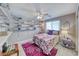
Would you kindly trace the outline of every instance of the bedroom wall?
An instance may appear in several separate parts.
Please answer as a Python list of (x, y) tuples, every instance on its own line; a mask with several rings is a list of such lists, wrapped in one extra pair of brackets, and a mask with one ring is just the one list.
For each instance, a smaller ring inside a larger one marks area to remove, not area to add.
[(69, 22), (71, 27), (69, 31), (70, 34), (74, 37), (76, 37), (76, 27), (75, 22), (76, 24), (75, 16), (75, 12), (74, 14), (70, 14), (65, 16), (63, 16), (59, 18), (61, 22), (61, 26), (62, 26), (64, 22), (68, 21)]
[[(77, 29), (78, 29), (77, 35), (78, 34), (78, 55), (79, 55), (79, 9), (78, 9), (78, 22), (77, 22), (77, 26), (78, 28)], [(79, 7), (78, 7), (79, 8)]]
[(31, 31), (26, 31), (14, 32), (13, 33), (9, 38), (7, 42), (10, 44), (12, 44), (18, 42), (24, 41), (28, 41), (32, 40), (34, 35), (38, 32), (38, 29)]
[(78, 48), (78, 56), (79, 54), (79, 17), (78, 19), (78, 33), (77, 31), (78, 35), (78, 46), (77, 44)]
[[(11, 38), (10, 36), (8, 41), (10, 42), (14, 42), (26, 40), (32, 39), (33, 35), (37, 33), (39, 30), (39, 28), (37, 28), (37, 29), (33, 31), (29, 31), (19, 32), (14, 32), (11, 36)], [(75, 23), (75, 13), (71, 14), (59, 17), (51, 19), (48, 21), (55, 20), (60, 20), (61, 22), (61, 26), (62, 26), (64, 22), (68, 20), (69, 21), (71, 25)], [(73, 37), (76, 37), (76, 32), (75, 25), (71, 28), (70, 32)], [(76, 41), (76, 39), (73, 40)], [(18, 39), (17, 40), (17, 38), (18, 38)]]
[(52, 19), (48, 19), (47, 21), (60, 20), (61, 24), (60, 22), (60, 26), (62, 26), (64, 22), (68, 21), (70, 24), (70, 26), (72, 26), (69, 31), (71, 35), (75, 38), (74, 40), (76, 43), (76, 26), (75, 22), (76, 24), (75, 13), (71, 13), (73, 14), (70, 14), (58, 17)]

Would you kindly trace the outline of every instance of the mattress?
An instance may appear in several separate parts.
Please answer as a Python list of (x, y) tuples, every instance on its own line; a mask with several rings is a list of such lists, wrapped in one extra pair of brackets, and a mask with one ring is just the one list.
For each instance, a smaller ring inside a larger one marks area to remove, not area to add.
[(34, 43), (40, 47), (43, 51), (45, 54), (50, 54), (50, 52), (53, 47), (55, 47), (55, 46), (59, 41), (59, 36), (57, 35), (50, 35), (43, 33), (44, 34), (39, 34), (35, 35), (33, 39)]

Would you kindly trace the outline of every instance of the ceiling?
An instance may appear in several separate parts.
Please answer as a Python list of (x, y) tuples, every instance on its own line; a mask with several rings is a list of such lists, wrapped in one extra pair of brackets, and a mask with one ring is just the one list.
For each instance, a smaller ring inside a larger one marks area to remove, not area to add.
[(14, 15), (18, 17), (22, 17), (23, 20), (35, 19), (36, 15), (36, 10), (40, 10), (41, 12), (41, 13), (45, 14), (43, 13), (47, 13), (52, 17), (45, 17), (45, 19), (58, 17), (61, 16), (66, 15), (72, 13), (73, 13), (77, 10), (76, 9), (77, 4), (71, 3), (70, 4), (66, 3), (41, 3), (37, 4), (31, 3), (11, 3), (9, 4), (10, 6), (11, 11), (10, 12)]

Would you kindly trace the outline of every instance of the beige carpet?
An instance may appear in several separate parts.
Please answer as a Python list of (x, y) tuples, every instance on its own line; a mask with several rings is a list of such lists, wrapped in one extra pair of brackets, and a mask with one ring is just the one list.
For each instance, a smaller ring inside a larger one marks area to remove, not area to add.
[(58, 49), (57, 56), (76, 56), (78, 54), (74, 51), (76, 50), (72, 50), (64, 47), (59, 44), (55, 47)]

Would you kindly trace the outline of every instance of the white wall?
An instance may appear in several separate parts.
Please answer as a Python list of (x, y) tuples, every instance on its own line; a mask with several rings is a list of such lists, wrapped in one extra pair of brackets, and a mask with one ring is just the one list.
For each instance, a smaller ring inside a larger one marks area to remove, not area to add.
[[(78, 18), (78, 52), (79, 52), (79, 18)], [(79, 53), (78, 53), (79, 54)]]
[(78, 23), (77, 21), (78, 27), (78, 33), (77, 31), (78, 35), (78, 56), (79, 54), (79, 9), (78, 11)]
[(32, 40), (34, 35), (37, 33), (38, 33), (39, 29), (38, 27), (36, 30), (30, 31), (25, 31), (17, 32), (13, 32), (13, 33), (9, 38), (7, 42), (11, 44), (16, 42), (28, 40)]

